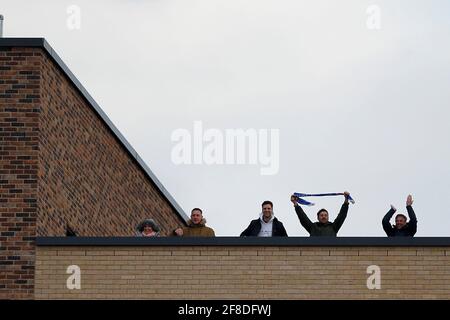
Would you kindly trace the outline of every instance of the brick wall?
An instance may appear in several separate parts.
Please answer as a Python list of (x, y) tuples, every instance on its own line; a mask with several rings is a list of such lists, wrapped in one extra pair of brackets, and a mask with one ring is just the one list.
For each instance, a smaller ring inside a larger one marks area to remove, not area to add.
[(48, 56), (44, 56), (42, 66), (42, 110), (40, 122), (40, 137), (38, 219), (37, 232), (38, 236), (53, 236), (62, 235), (67, 222), (83, 236), (133, 236), (136, 224), (144, 218), (153, 218), (161, 225), (163, 236), (169, 233), (183, 222), (163, 196), (149, 180), (111, 133), (106, 125), (100, 121), (94, 111), (65, 77)]
[(133, 236), (136, 223), (145, 218), (154, 218), (161, 226), (163, 235), (185, 222), (114, 135), (111, 130), (96, 113), (89, 103), (43, 47), (11, 47), (0, 45), (0, 298), (33, 298), (35, 254), (34, 237), (39, 236), (63, 236), (67, 223), (81, 236)]
[(0, 298), (25, 298), (33, 296), (34, 261), (34, 237), (36, 233), (37, 205), (38, 143), (40, 105), (40, 72), (41, 52), (32, 49), (20, 48), (0, 48)]
[[(36, 284), (35, 299), (127, 299), (273, 299), (450, 299), (450, 247), (306, 247), (298, 246), (280, 247), (202, 246), (164, 247), (156, 246), (134, 247), (38, 247), (36, 267)], [(78, 265), (81, 270), (81, 290), (68, 290), (66, 286), (68, 276), (66, 272), (68, 265)], [(366, 283), (369, 276), (366, 272), (369, 265), (378, 265), (381, 271), (381, 289), (368, 289)]]

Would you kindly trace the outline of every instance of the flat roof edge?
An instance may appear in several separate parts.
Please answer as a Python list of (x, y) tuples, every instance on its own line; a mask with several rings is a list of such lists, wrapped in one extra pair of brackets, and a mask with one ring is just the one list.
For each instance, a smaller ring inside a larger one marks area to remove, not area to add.
[(394, 238), (382, 237), (273, 237), (267, 238), (263, 237), (200, 237), (196, 238), (180, 237), (159, 237), (155, 238), (135, 237), (36, 237), (36, 246), (280, 246), (343, 247), (450, 247), (450, 237), (398, 237)]

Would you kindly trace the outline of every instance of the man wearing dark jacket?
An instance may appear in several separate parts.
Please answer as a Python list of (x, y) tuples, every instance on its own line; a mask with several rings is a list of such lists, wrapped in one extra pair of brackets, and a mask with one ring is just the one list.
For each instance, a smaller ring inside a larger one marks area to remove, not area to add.
[(395, 225), (390, 225), (390, 220), (395, 212), (396, 212), (396, 208), (391, 204), (391, 208), (384, 217), (382, 221), (383, 228), (386, 233), (388, 237), (405, 236), (414, 236), (417, 231), (417, 219), (414, 211), (412, 207), (413, 200), (411, 195), (408, 195), (406, 202), (406, 207), (410, 220), (408, 223), (405, 215), (401, 214), (396, 215), (395, 220)]
[(270, 201), (264, 201), (262, 204), (262, 212), (259, 219), (252, 220), (249, 226), (241, 233), (240, 237), (247, 236), (270, 237), (283, 236), (287, 236), (287, 233), (282, 223), (278, 219), (274, 217), (273, 210), (273, 203)]
[(349, 192), (344, 192), (345, 200), (341, 207), (340, 211), (337, 217), (334, 222), (330, 222), (328, 212), (325, 208), (318, 211), (317, 216), (318, 222), (313, 223), (307, 216), (303, 210), (297, 202), (298, 198), (294, 196), (291, 196), (291, 200), (294, 204), (295, 210), (302, 226), (306, 229), (311, 236), (329, 236), (336, 237), (338, 232), (345, 220), (347, 215), (348, 209), (348, 200)]

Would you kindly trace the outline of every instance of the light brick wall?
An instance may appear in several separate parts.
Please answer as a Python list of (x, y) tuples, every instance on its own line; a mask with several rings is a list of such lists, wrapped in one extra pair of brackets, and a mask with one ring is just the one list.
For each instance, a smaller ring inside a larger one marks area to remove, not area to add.
[[(175, 299), (425, 299), (450, 299), (450, 248), (440, 247), (298, 247), (218, 247), (210, 246), (164, 247), (153, 246), (137, 247), (37, 247), (35, 299)], [(78, 265), (81, 269), (81, 290), (67, 290), (66, 285), (68, 265)], [(366, 285), (369, 275), (366, 271), (369, 265), (378, 265), (381, 269), (381, 290), (369, 290)]]

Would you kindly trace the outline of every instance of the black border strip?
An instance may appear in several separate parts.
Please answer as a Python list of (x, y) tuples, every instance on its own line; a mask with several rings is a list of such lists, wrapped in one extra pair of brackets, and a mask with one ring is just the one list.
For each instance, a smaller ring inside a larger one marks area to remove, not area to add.
[(273, 237), (269, 238), (253, 237), (204, 237), (200, 238), (174, 237), (144, 238), (142, 237), (36, 237), (36, 246), (302, 246), (365, 247), (450, 247), (450, 237), (399, 237), (395, 238), (381, 237)]

